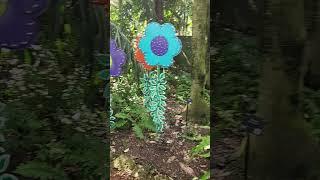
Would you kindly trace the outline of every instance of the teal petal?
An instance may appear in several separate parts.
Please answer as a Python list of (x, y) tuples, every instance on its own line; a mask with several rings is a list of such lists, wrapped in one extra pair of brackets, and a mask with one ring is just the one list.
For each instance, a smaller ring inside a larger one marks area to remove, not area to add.
[(153, 51), (149, 51), (149, 52), (145, 54), (146, 63), (151, 66), (157, 66), (159, 63), (159, 56), (158, 56), (153, 53), (151, 52)]
[(169, 47), (168, 45), (168, 50), (167, 54), (169, 54), (173, 57), (178, 55), (178, 53), (179, 55), (182, 49), (182, 43), (180, 39), (176, 37), (175, 37), (173, 38), (168, 39)]
[(167, 37), (171, 38), (176, 36), (176, 31), (175, 27), (171, 24), (170, 23), (166, 23), (161, 26), (161, 31), (162, 35), (166, 36)]
[(148, 24), (145, 31), (145, 36), (151, 36), (153, 40), (153, 37), (160, 35), (161, 35), (161, 26), (160, 24), (155, 22), (152, 22)]
[(139, 47), (141, 51), (142, 51), (145, 56), (146, 62), (149, 66), (151, 62), (153, 64), (154, 64), (155, 58), (151, 55), (153, 55), (153, 53), (151, 49), (151, 46), (150, 45), (153, 37), (149, 36), (145, 36), (140, 40)]
[[(153, 22), (148, 24), (146, 28), (144, 37), (140, 40), (139, 47), (144, 54), (145, 55), (146, 63), (151, 66), (155, 66), (159, 65), (165, 68), (170, 67), (173, 63), (173, 58), (180, 53), (182, 48), (182, 44), (180, 40), (176, 35), (176, 31), (173, 25), (169, 23), (167, 23), (160, 25), (159, 23)], [(168, 50), (166, 54), (162, 56), (158, 56), (152, 52), (151, 45), (152, 40), (157, 36), (163, 36), (167, 39), (168, 43)]]
[(173, 64), (173, 56), (170, 54), (169, 53), (165, 54), (166, 55), (160, 57), (158, 60), (158, 64), (162, 66), (163, 68), (167, 68)]
[(153, 37), (149, 36), (145, 36), (141, 38), (139, 45), (139, 47), (143, 53), (148, 53), (146, 52), (151, 51), (151, 49), (150, 45)]

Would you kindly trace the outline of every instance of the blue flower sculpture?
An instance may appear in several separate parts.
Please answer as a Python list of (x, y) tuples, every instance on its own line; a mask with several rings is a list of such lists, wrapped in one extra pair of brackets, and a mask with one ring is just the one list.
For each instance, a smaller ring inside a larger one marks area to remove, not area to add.
[(176, 35), (176, 31), (173, 25), (169, 23), (161, 24), (154, 22), (148, 24), (146, 28), (145, 33), (140, 42), (139, 47), (144, 54), (147, 64), (151, 66), (160, 66), (166, 68), (173, 64), (173, 58), (180, 53), (182, 48), (182, 44), (180, 40)]

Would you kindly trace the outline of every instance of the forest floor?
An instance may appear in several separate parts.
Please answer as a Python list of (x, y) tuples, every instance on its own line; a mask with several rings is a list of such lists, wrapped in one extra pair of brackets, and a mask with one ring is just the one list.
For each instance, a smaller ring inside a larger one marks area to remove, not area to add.
[(241, 140), (242, 138), (240, 134), (235, 133), (231, 131), (224, 131), (226, 132), (222, 132), (222, 136), (215, 139), (214, 141), (213, 156), (212, 154), (213, 167), (211, 167), (212, 171), (213, 171), (212, 175), (214, 180), (236, 180), (243, 179), (243, 166), (241, 166), (242, 162), (243, 162), (239, 156), (237, 154), (241, 145)]
[[(148, 134), (144, 140), (138, 139), (131, 131), (114, 132), (111, 136), (111, 156), (113, 160), (111, 174), (111, 179), (115, 180), (128, 179), (190, 179), (201, 176), (203, 172), (209, 170), (209, 159), (192, 157), (189, 152), (196, 144), (196, 142), (185, 138), (186, 133), (190, 127), (186, 127), (185, 112), (185, 107), (179, 104), (171, 98), (169, 97), (167, 109), (167, 123), (164, 132), (159, 137), (157, 134), (153, 133)], [(210, 130), (192, 125), (195, 132), (202, 135), (208, 135)], [(121, 158), (125, 160), (126, 165), (120, 165)], [(128, 158), (132, 160), (133, 165), (128, 164), (130, 160), (125, 159)]]

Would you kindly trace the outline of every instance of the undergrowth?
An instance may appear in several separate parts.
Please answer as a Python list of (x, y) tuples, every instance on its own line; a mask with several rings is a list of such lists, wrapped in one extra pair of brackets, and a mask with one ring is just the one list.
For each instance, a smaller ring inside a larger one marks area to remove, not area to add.
[(131, 74), (126, 74), (115, 81), (117, 82), (112, 84), (111, 88), (112, 96), (112, 106), (114, 113), (115, 118), (116, 116), (115, 125), (115, 129), (132, 129), (137, 137), (143, 139), (144, 137), (144, 132), (147, 131), (155, 132), (156, 128), (146, 108), (143, 104), (143, 97), (140, 90), (138, 82), (134, 81), (134, 76)]
[[(257, 103), (259, 80), (261, 66), (263, 60), (261, 54), (259, 54), (255, 41), (255, 37), (249, 37), (236, 33), (231, 36), (216, 36), (222, 38), (216, 40), (213, 46), (217, 53), (212, 56), (214, 69), (213, 80), (214, 78), (214, 85), (213, 108), (216, 115), (214, 128), (222, 130), (240, 129), (240, 117), (245, 113), (247, 109), (256, 110), (257, 108)], [(305, 120), (310, 124), (313, 130), (313, 135), (320, 144), (320, 91), (313, 90), (306, 87), (304, 89), (303, 107)], [(243, 101), (247, 101), (249, 103), (249, 107), (244, 107)], [(213, 130), (217, 132), (220, 130)]]

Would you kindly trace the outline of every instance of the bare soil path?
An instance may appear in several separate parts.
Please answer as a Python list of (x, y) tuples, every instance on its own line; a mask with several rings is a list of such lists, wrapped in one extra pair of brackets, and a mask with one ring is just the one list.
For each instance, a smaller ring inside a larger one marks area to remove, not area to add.
[[(169, 179), (182, 180), (191, 179), (202, 175), (204, 171), (209, 170), (209, 159), (191, 157), (189, 152), (197, 143), (184, 137), (186, 129), (184, 111), (184, 106), (179, 104), (170, 98), (167, 102), (167, 119), (166, 117), (167, 124), (163, 134), (159, 137), (153, 133), (148, 134), (145, 140), (139, 139), (130, 131), (115, 132), (111, 134), (111, 140), (112, 158), (115, 159), (123, 154), (134, 160), (136, 166), (141, 166), (151, 175), (152, 179), (158, 179), (156, 175), (163, 175), (162, 179)], [(126, 173), (121, 172), (121, 171), (113, 166), (111, 173), (111, 180), (132, 179), (144, 179), (140, 177), (134, 177), (134, 174)], [(209, 135), (209, 130), (207, 129), (195, 128), (198, 134)]]

